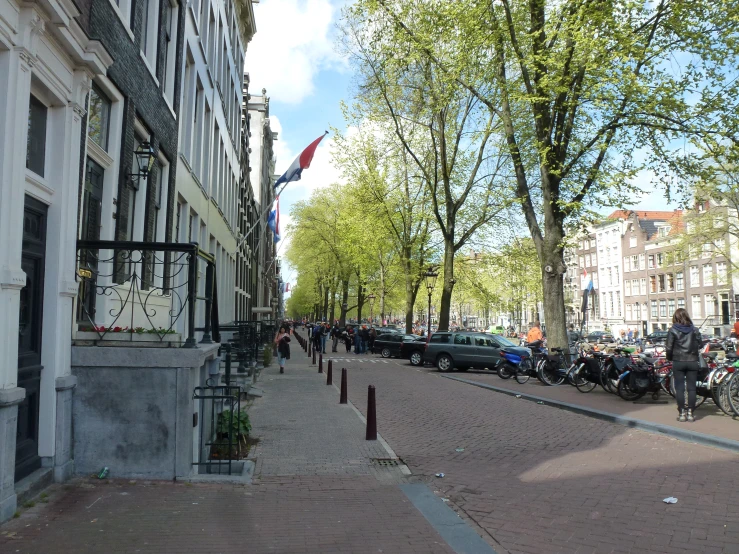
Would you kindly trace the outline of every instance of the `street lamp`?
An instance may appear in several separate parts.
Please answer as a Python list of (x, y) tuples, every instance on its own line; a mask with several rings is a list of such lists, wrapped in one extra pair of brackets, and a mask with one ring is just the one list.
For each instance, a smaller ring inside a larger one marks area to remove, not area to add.
[(432, 294), (438, 274), (434, 271), (433, 267), (430, 266), (424, 274), (425, 282), (428, 293), (428, 309), (427, 330), (427, 334), (430, 334), (431, 330), (431, 304)]
[(370, 304), (370, 323), (372, 323), (373, 319), (373, 307), (376, 296), (373, 294), (371, 294), (367, 296), (367, 298)]
[(140, 144), (138, 149), (134, 153), (139, 172), (130, 174), (130, 177), (137, 177), (146, 180), (153, 166), (155, 159), (155, 153), (153, 148), (148, 141), (145, 141)]

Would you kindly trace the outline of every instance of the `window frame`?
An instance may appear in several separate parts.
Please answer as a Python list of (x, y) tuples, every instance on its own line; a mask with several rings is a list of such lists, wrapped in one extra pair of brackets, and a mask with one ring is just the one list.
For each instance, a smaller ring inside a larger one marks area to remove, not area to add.
[[(45, 178), (45, 172), (48, 160), (48, 142), (50, 123), (50, 104), (33, 91), (29, 93), (29, 100), (26, 147), (26, 170), (43, 179)], [(34, 105), (38, 108), (43, 108), (43, 140), (41, 142), (42, 148), (40, 148), (41, 152), (34, 152), (41, 157), (41, 167), (34, 167), (30, 164), (31, 152), (30, 144), (32, 139), (32, 129), (34, 126), (32, 117)]]

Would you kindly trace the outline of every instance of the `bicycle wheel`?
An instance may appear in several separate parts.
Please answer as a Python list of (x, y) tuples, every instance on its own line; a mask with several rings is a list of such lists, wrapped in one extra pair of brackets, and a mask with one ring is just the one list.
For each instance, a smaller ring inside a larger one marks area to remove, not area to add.
[(519, 365), (516, 369), (515, 377), (516, 381), (520, 384), (524, 384), (528, 382), (531, 376), (532, 368), (532, 364), (530, 359), (523, 359)]
[(548, 362), (549, 361), (542, 361), (539, 370), (540, 379), (546, 384), (550, 386), (557, 386), (562, 384), (565, 380), (565, 376), (559, 373), (559, 368), (552, 368)]
[(736, 378), (735, 374), (732, 374), (728, 381), (726, 385), (728, 389), (728, 398), (730, 406), (733, 411), (735, 415), (739, 416), (739, 378)]
[(619, 381), (617, 390), (620, 397), (625, 400), (629, 401), (633, 401), (637, 400), (641, 398), (646, 394), (647, 390), (645, 389), (642, 390), (638, 389), (632, 389), (627, 382), (628, 378)]
[(619, 377), (618, 372), (614, 365), (610, 364), (606, 364), (603, 368), (601, 375), (602, 385), (604, 389), (613, 394), (617, 395), (618, 393)]
[(714, 402), (726, 415), (733, 416), (734, 412), (730, 405), (728, 395), (728, 388), (725, 386), (730, 376), (726, 371), (715, 375), (711, 385), (711, 395)]
[(589, 373), (589, 368), (583, 363), (576, 371), (573, 379), (575, 386), (580, 393), (588, 393), (593, 391), (597, 387), (598, 383), (588, 379)]

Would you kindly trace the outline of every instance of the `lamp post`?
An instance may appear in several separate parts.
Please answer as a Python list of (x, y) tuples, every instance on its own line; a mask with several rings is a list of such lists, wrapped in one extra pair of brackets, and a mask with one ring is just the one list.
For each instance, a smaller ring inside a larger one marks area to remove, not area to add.
[(153, 166), (155, 159), (155, 153), (153, 148), (148, 141), (145, 141), (140, 144), (138, 149), (134, 152), (139, 172), (129, 174), (130, 177), (137, 177), (146, 180)]
[(427, 330), (427, 335), (429, 335), (431, 331), (431, 306), (432, 294), (438, 274), (438, 273), (434, 271), (433, 267), (430, 266), (424, 274), (425, 282), (428, 293), (428, 307)]
[(277, 322), (277, 308), (279, 301), (277, 297), (273, 297), (270, 302), (273, 310), (273, 318), (275, 322), (275, 325)]
[(369, 300), (370, 306), (370, 323), (372, 323), (373, 319), (373, 308), (376, 297), (374, 294), (369, 294), (367, 297), (368, 302)]

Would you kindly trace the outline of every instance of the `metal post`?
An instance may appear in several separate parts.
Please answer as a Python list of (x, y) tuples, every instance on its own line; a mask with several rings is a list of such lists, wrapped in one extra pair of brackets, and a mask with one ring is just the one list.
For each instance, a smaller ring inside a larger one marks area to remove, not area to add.
[(197, 266), (198, 262), (197, 251), (197, 243), (193, 243), (195, 247), (189, 255), (188, 266), (188, 321), (188, 335), (185, 343), (182, 347), (187, 348), (197, 348), (195, 336), (195, 312), (196, 308), (198, 276)]
[(312, 365), (315, 365), (316, 363), (316, 353), (315, 349), (313, 349), (312, 354)]
[(377, 440), (376, 411), (375, 387), (369, 384), (368, 391), (367, 423), (366, 426), (366, 440)]
[(328, 362), (327, 373), (327, 385), (332, 385), (332, 361), (330, 358)]
[(319, 358), (318, 373), (323, 373), (323, 363), (322, 354), (319, 354)]
[(431, 327), (431, 306), (432, 294), (430, 290), (429, 289), (428, 298), (428, 308), (427, 329), (427, 337), (430, 333)]
[(209, 344), (213, 343), (211, 335), (212, 317), (211, 309), (212, 311), (214, 267), (212, 263), (208, 262), (206, 268), (206, 273), (205, 277), (206, 281), (205, 286), (205, 319), (203, 336), (200, 342), (202, 344)]
[(227, 343), (220, 346), (226, 352), (225, 359), (225, 380), (226, 386), (230, 386), (231, 376), (231, 364), (232, 362), (231, 345)]
[(340, 404), (348, 404), (347, 381), (347, 372), (346, 368), (342, 368), (342, 372), (340, 394)]

